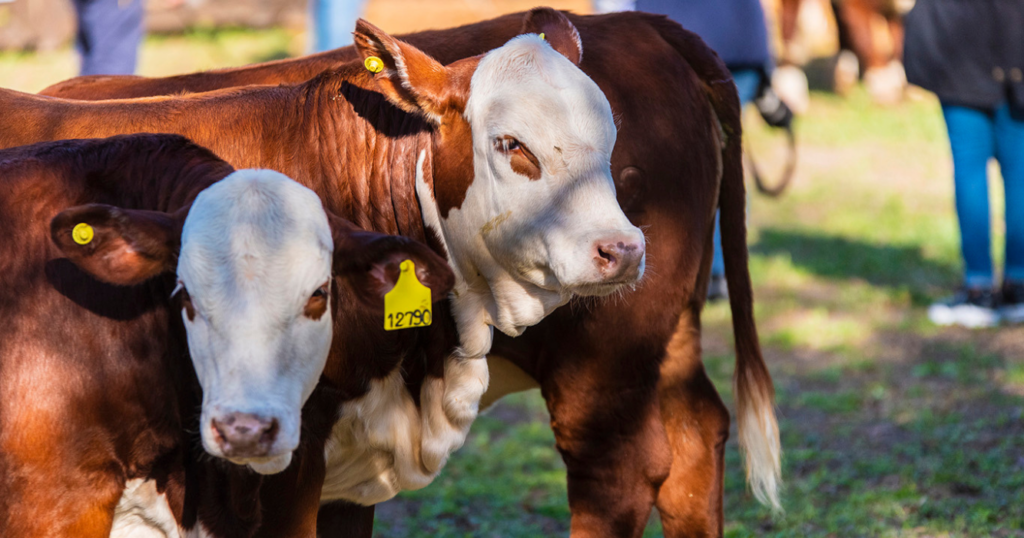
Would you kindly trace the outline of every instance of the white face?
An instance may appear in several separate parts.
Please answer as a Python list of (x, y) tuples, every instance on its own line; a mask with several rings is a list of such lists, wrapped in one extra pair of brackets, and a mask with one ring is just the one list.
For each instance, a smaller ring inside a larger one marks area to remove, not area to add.
[(241, 170), (206, 189), (197, 197), (184, 223), (177, 271), (184, 305), (182, 313), (194, 366), (203, 390), (201, 435), (205, 451), (266, 474), (285, 470), (299, 441), (301, 409), (323, 372), (332, 336), (332, 318), (329, 304), (333, 242), (327, 218), (317, 194), (280, 174), (269, 170)]
[(495, 302), (490, 308), (496, 328), (515, 336), (575, 295), (604, 295), (642, 278), (645, 262), (643, 233), (629, 222), (617, 203), (609, 162), (617, 133), (609, 103), (596, 84), (575, 65), (534, 34), (526, 34), (484, 56), (473, 76), (465, 114), (473, 133), (474, 179), (460, 208), (451, 210), (441, 224), (454, 262), (467, 281), (478, 273), (485, 279)]

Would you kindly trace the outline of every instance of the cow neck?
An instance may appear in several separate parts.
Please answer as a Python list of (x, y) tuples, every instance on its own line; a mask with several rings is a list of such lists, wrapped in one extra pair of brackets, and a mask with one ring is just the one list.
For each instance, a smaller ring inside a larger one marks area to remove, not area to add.
[[(453, 309), (462, 345), (457, 353), (467, 357), (483, 357), (491, 344), (490, 314), (486, 305), (493, 301), (484, 282), (467, 282), (445, 243), (441, 220), (451, 208), (459, 205), (473, 173), (471, 145), (465, 155), (438, 154), (442, 145), (442, 133), (420, 117), (397, 108), (375, 89), (371, 76), (360, 63), (352, 63), (324, 73), (304, 84), (299, 100), (304, 124), (297, 127), (304, 136), (299, 143), (304, 144), (308, 165), (295, 176), (319, 193), (328, 209), (365, 228), (384, 233), (399, 234), (424, 242), (447, 259), (456, 275)], [(445, 181), (445, 185), (435, 185), (435, 172)], [(468, 131), (452, 135), (471, 136)]]
[(297, 127), (304, 136), (295, 138), (304, 147), (299, 150), (310, 156), (295, 177), (320, 194), (327, 208), (364, 228), (384, 233), (402, 235), (426, 243), (443, 256), (447, 254), (436, 234), (427, 232), (416, 196), (417, 163), (422, 154), (432, 155), (435, 131), (424, 119), (395, 107), (384, 96), (373, 89), (373, 81), (361, 64), (349, 64), (335, 70), (323, 73), (304, 85), (300, 98), (302, 124)]

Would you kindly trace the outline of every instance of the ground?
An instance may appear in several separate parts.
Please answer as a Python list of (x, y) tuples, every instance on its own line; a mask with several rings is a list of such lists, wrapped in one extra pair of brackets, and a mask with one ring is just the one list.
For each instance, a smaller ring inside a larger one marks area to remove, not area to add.
[[(756, 293), (756, 315), (769, 366), (776, 382), (784, 454), (785, 515), (776, 518), (755, 502), (746, 487), (736, 442), (727, 445), (726, 536), (879, 537), (1024, 537), (1024, 327), (974, 331), (933, 327), (926, 319), (926, 306), (956, 286), (960, 269), (949, 160), (939, 108), (934, 100), (922, 97), (892, 109), (873, 106), (861, 90), (848, 99), (814, 93), (810, 113), (799, 120), (800, 166), (793, 188), (778, 201), (751, 195), (751, 271)], [(383, 537), (540, 536), (566, 534), (568, 522), (564, 468), (555, 449), (543, 402), (535, 391), (508, 398), (478, 420), (467, 443), (432, 486), (378, 506), (376, 534)], [(301, 51), (302, 37), (285, 30), (259, 31), (196, 31), (186, 36), (150, 38), (143, 52), (143, 74), (168, 74), (282, 57)], [(34, 91), (73, 73), (74, 55), (67, 51), (45, 55), (0, 53), (0, 85)], [(728, 307), (719, 303), (704, 310), (706, 365), (732, 410), (730, 379), (733, 363)], [(749, 146), (767, 170), (777, 170), (782, 139), (762, 128), (756, 115), (748, 115)], [(997, 224), (1002, 206), (1001, 185), (993, 182)], [(658, 520), (653, 516), (647, 535), (661, 536)]]

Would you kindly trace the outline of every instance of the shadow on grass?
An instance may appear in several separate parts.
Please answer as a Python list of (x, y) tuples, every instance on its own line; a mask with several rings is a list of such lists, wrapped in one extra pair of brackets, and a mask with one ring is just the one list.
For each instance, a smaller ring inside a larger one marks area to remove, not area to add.
[(789, 255), (794, 265), (822, 277), (834, 279), (861, 279), (873, 285), (908, 290), (914, 305), (926, 305), (934, 298), (934, 292), (956, 282), (960, 270), (955, 265), (925, 258), (918, 246), (882, 245), (828, 234), (772, 228), (765, 228), (760, 231), (758, 243), (750, 248), (751, 253), (769, 256), (783, 254)]

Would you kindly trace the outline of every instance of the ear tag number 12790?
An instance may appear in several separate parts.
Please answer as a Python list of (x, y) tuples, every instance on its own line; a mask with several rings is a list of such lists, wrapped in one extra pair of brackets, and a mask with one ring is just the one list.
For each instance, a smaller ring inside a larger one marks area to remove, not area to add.
[(431, 293), (429, 288), (420, 283), (416, 275), (415, 266), (411, 260), (405, 260), (400, 265), (400, 274), (394, 288), (385, 295), (385, 313), (384, 326), (385, 330), (397, 330), (424, 326), (428, 326), (432, 323), (431, 300)]

